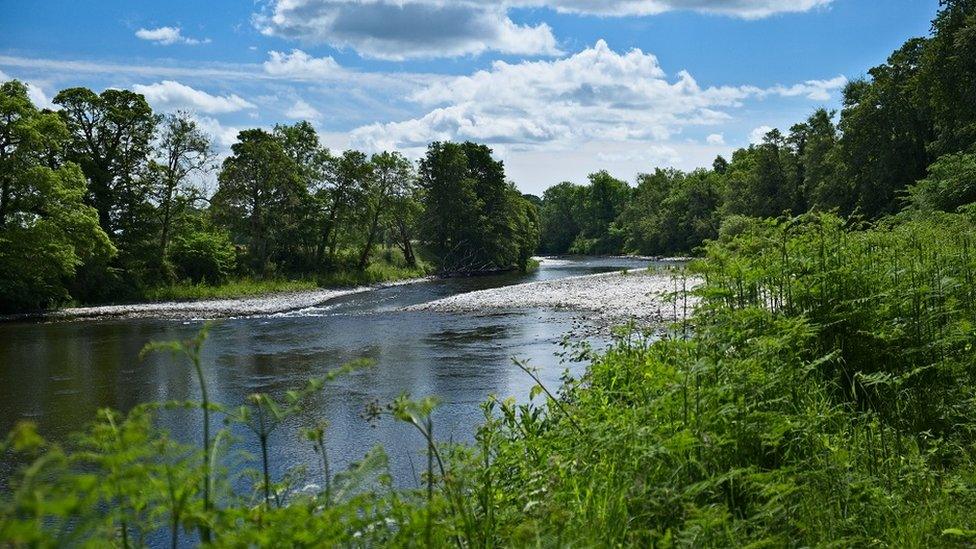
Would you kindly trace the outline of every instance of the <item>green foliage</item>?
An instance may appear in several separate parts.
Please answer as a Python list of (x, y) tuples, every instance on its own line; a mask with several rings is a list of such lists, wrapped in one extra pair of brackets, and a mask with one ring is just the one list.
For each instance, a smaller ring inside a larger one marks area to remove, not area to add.
[(489, 147), (469, 142), (461, 143), (436, 143), (430, 144), (426, 157), (420, 161), (420, 182), (425, 213), (422, 219), (423, 239), (437, 258), (442, 272), (478, 272), (516, 267), (524, 269), (527, 261), (538, 245), (538, 224), (534, 206), (525, 199), (505, 177), (503, 164), (493, 159)]
[(66, 284), (75, 274), (81, 262), (110, 257), (115, 251), (104, 231), (98, 225), (97, 211), (82, 202), (87, 188), (85, 178), (77, 165), (68, 162), (52, 169), (48, 161), (61, 150), (67, 137), (66, 129), (56, 115), (39, 111), (30, 103), (25, 86), (16, 80), (0, 85), (0, 213), (0, 310), (9, 311), (41, 308), (62, 303), (69, 298)]
[(928, 168), (928, 177), (908, 188), (908, 202), (910, 207), (922, 210), (954, 211), (960, 207), (976, 201), (976, 154), (950, 154), (940, 158)]
[(541, 234), (540, 253), (558, 255), (567, 253), (580, 231), (580, 214), (579, 209), (583, 200), (580, 195), (584, 192), (583, 188), (567, 181), (546, 189), (543, 196), (540, 211)]
[(223, 283), (235, 271), (236, 255), (235, 249), (226, 233), (215, 231), (194, 231), (177, 236), (173, 243), (170, 257), (179, 278), (196, 284), (205, 283), (209, 285), (217, 285)]
[(288, 217), (292, 212), (290, 206), (300, 199), (304, 190), (296, 164), (286, 152), (282, 144), (271, 134), (262, 130), (245, 130), (240, 133), (238, 141), (232, 147), (233, 154), (225, 160), (220, 175), (220, 185), (213, 199), (216, 218), (240, 237), (239, 243), (246, 246), (251, 269), (259, 276), (267, 274), (272, 254), (278, 244), (282, 242), (285, 231), (294, 220)]

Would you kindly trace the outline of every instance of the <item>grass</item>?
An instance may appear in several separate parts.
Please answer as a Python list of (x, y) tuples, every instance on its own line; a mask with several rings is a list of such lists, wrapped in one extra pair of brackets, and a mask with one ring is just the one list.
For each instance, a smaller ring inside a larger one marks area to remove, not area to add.
[(219, 285), (195, 284), (186, 282), (154, 288), (147, 291), (144, 297), (146, 301), (154, 302), (167, 301), (184, 301), (249, 297), (279, 293), (314, 290), (320, 287), (315, 280), (291, 280), (281, 279), (259, 280), (248, 278), (231, 280)]
[[(431, 414), (435, 401), (404, 398), (371, 408), (370, 417), (393, 416), (427, 443), (427, 466), (423, 487), (413, 490), (391, 488), (385, 454), (375, 449), (350, 469), (335, 476), (322, 493), (294, 492), (288, 482), (259, 474), (253, 493), (231, 491), (225, 470), (214, 480), (214, 508), (206, 510), (200, 449), (178, 445), (152, 427), (153, 407), (139, 407), (126, 418), (108, 412), (68, 451), (47, 444), (23, 423), (0, 446), (1, 455), (34, 456), (37, 460), (16, 475), (7, 496), (0, 498), (0, 537), (19, 544), (116, 543), (179, 523), (173, 535), (206, 526), (218, 546), (303, 545), (524, 547), (598, 546), (791, 547), (813, 546), (964, 547), (976, 544), (976, 304), (975, 222), (966, 215), (940, 214), (893, 219), (872, 227), (854, 226), (829, 214), (753, 223), (708, 245), (705, 257), (689, 267), (705, 283), (695, 291), (703, 301), (687, 322), (692, 328), (646, 333), (622, 326), (609, 350), (595, 355), (585, 343), (571, 344), (566, 353), (592, 361), (581, 379), (567, 378), (561, 388), (534, 386), (527, 404), (493, 398), (484, 404), (484, 422), (471, 445), (438, 443)], [(310, 436), (328, 480), (328, 438), (321, 429)], [(515, 365), (538, 382), (530, 364)]]
[(429, 269), (423, 265), (414, 268), (393, 266), (385, 263), (375, 262), (362, 271), (354, 270), (346, 270), (325, 274), (313, 279), (266, 279), (262, 280), (247, 278), (233, 280), (217, 285), (182, 283), (150, 289), (144, 295), (145, 300), (150, 302), (240, 298), (290, 292), (307, 291), (326, 288), (352, 287), (419, 278), (429, 274)]

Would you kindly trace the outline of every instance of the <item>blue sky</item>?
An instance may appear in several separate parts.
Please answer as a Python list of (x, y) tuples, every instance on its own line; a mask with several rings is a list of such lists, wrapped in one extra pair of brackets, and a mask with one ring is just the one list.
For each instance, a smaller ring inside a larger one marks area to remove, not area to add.
[(629, 181), (639, 172), (669, 165), (690, 170), (747, 143), (767, 127), (787, 127), (821, 106), (837, 108), (844, 82), (862, 76), (908, 38), (926, 34), (939, 0), (825, 0), (419, 0), (108, 1), (0, 1), (0, 77), (27, 80), (36, 103), (47, 104), (58, 90), (69, 86), (122, 87), (138, 90), (160, 111), (189, 109), (225, 151), (239, 129), (307, 119), (316, 125), (325, 143), (335, 149), (354, 147), (369, 151), (396, 147), (417, 158), (431, 139), (470, 139), (488, 143), (505, 162), (510, 176), (525, 192), (537, 192), (562, 180), (582, 181), (587, 173), (604, 168)]

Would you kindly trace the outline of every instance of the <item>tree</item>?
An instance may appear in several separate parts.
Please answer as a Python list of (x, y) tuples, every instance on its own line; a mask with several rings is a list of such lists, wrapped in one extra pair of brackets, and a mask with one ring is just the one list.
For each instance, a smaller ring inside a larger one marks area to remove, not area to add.
[(435, 142), (429, 146), (426, 156), (420, 162), (420, 182), (424, 192), (423, 238), (429, 243), (434, 254), (442, 261), (443, 267), (449, 270), (467, 268), (478, 259), (477, 242), (472, 239), (475, 230), (480, 224), (480, 207), (475, 187), (476, 183), (469, 172), (466, 153), (460, 144)]
[(702, 245), (705, 240), (717, 238), (720, 221), (719, 210), (724, 190), (724, 179), (720, 173), (702, 169), (689, 174), (673, 169), (657, 169), (654, 174), (641, 174), (632, 200), (616, 222), (617, 230), (625, 236), (625, 251), (648, 255), (665, 255), (690, 252)]
[(423, 214), (423, 210), (421, 193), (415, 173), (410, 178), (398, 180), (399, 185), (395, 185), (390, 193), (388, 224), (394, 241), (403, 253), (407, 265), (413, 267), (417, 265), (417, 260), (413, 245), (416, 235), (417, 229)]
[(83, 261), (95, 257), (107, 257), (115, 252), (105, 232), (99, 227), (97, 212), (82, 201), (87, 187), (84, 175), (77, 165), (70, 162), (57, 166), (57, 159), (68, 138), (67, 130), (57, 115), (38, 111), (28, 98), (26, 86), (16, 80), (0, 84), (0, 310), (8, 311), (41, 308), (64, 301), (69, 297), (65, 284)]
[(616, 221), (618, 231), (623, 235), (625, 249), (646, 255), (655, 255), (661, 253), (661, 244), (663, 228), (663, 204), (667, 198), (685, 177), (685, 173), (672, 169), (656, 169), (653, 174), (639, 174), (637, 180), (637, 185), (632, 199)]
[(798, 152), (802, 176), (802, 187), (808, 206), (822, 210), (838, 209), (844, 213), (850, 213), (853, 208), (852, 190), (844, 175), (843, 166), (838, 157), (839, 134), (833, 122), (834, 113), (823, 109), (818, 109), (808, 119), (804, 126), (804, 148)]
[(590, 184), (586, 190), (581, 221), (581, 236), (584, 240), (576, 242), (573, 252), (592, 254), (620, 253), (622, 246), (622, 241), (618, 234), (611, 232), (611, 226), (623, 211), (631, 196), (631, 189), (626, 182), (613, 178), (606, 170), (589, 175)]
[(420, 181), (423, 191), (424, 210), (423, 235), (440, 261), (442, 269), (451, 272), (471, 272), (518, 267), (526, 233), (520, 232), (529, 230), (528, 214), (523, 205), (528, 203), (505, 177), (503, 164), (493, 158), (491, 148), (469, 142), (463, 143), (437, 142), (430, 145), (426, 155), (420, 164)]
[(133, 226), (133, 210), (148, 194), (140, 184), (139, 178), (149, 156), (158, 119), (142, 95), (127, 90), (107, 89), (98, 95), (86, 88), (69, 88), (58, 93), (52, 101), (61, 107), (60, 113), (71, 135), (67, 157), (80, 165), (89, 182), (88, 202), (97, 209), (101, 226), (109, 235), (116, 235), (124, 225)]
[(933, 128), (919, 88), (919, 67), (926, 44), (926, 39), (912, 39), (891, 55), (887, 63), (869, 70), (872, 81), (853, 81), (845, 88), (840, 127), (843, 136), (840, 141), (840, 158), (845, 167), (844, 175), (849, 181), (854, 194), (855, 205), (862, 214), (871, 218), (896, 211), (898, 205), (897, 198), (910, 184), (924, 177), (926, 168), (932, 159), (927, 151), (926, 144), (932, 140)]
[(269, 259), (279, 243), (276, 239), (290, 223), (290, 207), (300, 200), (304, 191), (300, 174), (295, 163), (275, 137), (262, 129), (242, 130), (238, 136), (238, 142), (232, 146), (232, 155), (225, 160), (218, 178), (219, 185), (212, 201), (217, 218), (236, 236), (247, 244), (251, 267), (260, 276), (268, 273)]
[(321, 145), (316, 131), (310, 123), (302, 121), (292, 125), (276, 125), (272, 133), (281, 145), (285, 153), (293, 162), (303, 190), (299, 199), (290, 210), (290, 223), (282, 228), (282, 237), (276, 253), (279, 263), (292, 272), (305, 272), (319, 270), (323, 256), (318, 253), (319, 235), (323, 217), (328, 215), (329, 197), (325, 188), (331, 176), (332, 157), (328, 149)]
[(583, 188), (570, 182), (563, 182), (547, 189), (543, 194), (542, 205), (540, 211), (541, 240), (540, 249), (545, 254), (559, 255), (568, 253), (573, 243), (579, 235), (581, 230), (580, 219), (584, 192)]
[(932, 24), (933, 35), (926, 45), (920, 69), (920, 85), (927, 100), (927, 109), (930, 113), (934, 127), (934, 140), (929, 145), (929, 151), (934, 156), (967, 151), (973, 152), (973, 146), (976, 141), (976, 41), (976, 0), (944, 0), (943, 7)]
[(367, 179), (368, 185), (365, 190), (365, 197), (364, 204), (366, 208), (367, 222), (365, 240), (358, 262), (358, 270), (364, 270), (368, 263), (370, 254), (376, 239), (383, 215), (390, 215), (390, 202), (393, 195), (407, 193), (415, 177), (412, 165), (408, 159), (398, 152), (384, 152), (380, 154), (374, 154), (370, 161), (373, 168), (371, 178)]
[(83, 265), (72, 283), (73, 291), (84, 300), (99, 300), (138, 296), (146, 285), (155, 283), (159, 273), (163, 271), (158, 246), (158, 215), (153, 199), (148, 163), (158, 119), (142, 95), (127, 90), (109, 89), (97, 94), (86, 88), (70, 88), (57, 93), (53, 102), (61, 106), (59, 112), (71, 135), (65, 153), (66, 158), (80, 165), (88, 183), (85, 201), (97, 210), (101, 227), (110, 237), (118, 250), (112, 261), (89, 261)]
[(733, 154), (732, 161), (726, 174), (728, 182), (725, 209), (727, 214), (739, 214), (760, 217), (777, 217), (788, 211), (796, 212), (805, 211), (803, 196), (799, 183), (802, 179), (798, 171), (797, 148), (805, 145), (798, 133), (803, 130), (795, 127), (792, 142), (775, 129), (768, 133), (761, 144), (738, 150)]
[(516, 265), (520, 271), (527, 272), (531, 259), (538, 249), (540, 242), (540, 213), (538, 207), (531, 198), (512, 192), (509, 198), (515, 203), (516, 215), (515, 233), (517, 240), (517, 252)]
[(334, 264), (342, 242), (344, 223), (357, 212), (364, 201), (373, 171), (373, 167), (364, 153), (353, 150), (347, 150), (341, 156), (331, 158), (328, 165), (327, 178), (330, 184), (323, 189), (324, 201), (327, 205), (327, 213), (322, 226), (319, 257), (327, 247), (330, 262)]
[(174, 114), (167, 115), (163, 118), (162, 127), (155, 149), (156, 157), (150, 164), (150, 171), (155, 175), (156, 189), (155, 193), (160, 212), (160, 235), (159, 248), (161, 258), (165, 261), (168, 256), (168, 249), (174, 215), (196, 196), (196, 190), (188, 186), (190, 177), (195, 174), (201, 174), (210, 169), (214, 155), (210, 138), (198, 126), (189, 113), (181, 111)]

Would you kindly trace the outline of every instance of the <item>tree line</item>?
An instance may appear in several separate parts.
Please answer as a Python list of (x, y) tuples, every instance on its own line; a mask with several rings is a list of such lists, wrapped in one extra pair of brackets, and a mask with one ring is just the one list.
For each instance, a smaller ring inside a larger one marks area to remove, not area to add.
[(950, 211), (976, 200), (976, 2), (971, 0), (945, 0), (928, 37), (910, 39), (883, 64), (868, 70), (868, 77), (852, 81), (844, 88), (841, 112), (820, 109), (784, 133), (774, 129), (759, 143), (733, 152), (730, 160), (718, 156), (711, 168), (686, 172), (660, 169), (638, 176), (634, 188), (602, 171), (591, 176), (587, 185), (563, 183), (546, 190), (541, 203), (542, 251), (549, 254), (632, 253), (663, 255), (692, 252), (705, 241), (717, 237), (724, 223), (734, 228), (737, 215), (766, 218), (812, 211), (834, 211), (843, 216), (874, 220), (906, 208)]
[[(339, 272), (364, 272), (375, 260), (420, 272), (432, 266), (445, 273), (525, 268), (538, 243), (538, 212), (505, 177), (504, 167), (488, 147), (471, 143), (433, 143), (417, 166), (397, 151), (368, 155), (354, 149), (335, 154), (322, 145), (314, 128), (307, 122), (241, 131), (228, 156), (218, 165), (212, 140), (188, 112), (155, 114), (142, 95), (126, 90), (108, 89), (99, 94), (85, 88), (63, 89), (54, 99), (57, 111), (39, 109), (30, 101), (25, 84), (15, 80), (0, 84), (0, 310), (17, 311), (49, 307), (69, 302), (102, 302), (141, 298), (149, 288), (180, 282), (219, 284), (231, 278), (310, 277)], [(211, 195), (201, 184), (216, 173), (217, 187)], [(420, 260), (417, 247), (423, 247), (427, 262)]]

